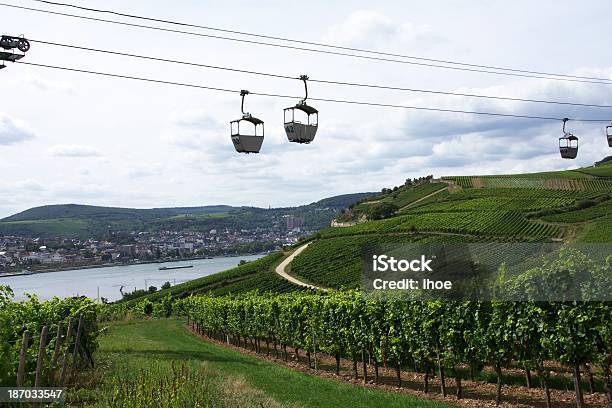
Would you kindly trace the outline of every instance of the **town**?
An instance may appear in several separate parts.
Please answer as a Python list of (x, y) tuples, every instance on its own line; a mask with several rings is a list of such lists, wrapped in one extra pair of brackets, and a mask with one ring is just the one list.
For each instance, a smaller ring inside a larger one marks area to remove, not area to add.
[(110, 230), (100, 239), (82, 239), (62, 237), (52, 238), (36, 238), (17, 236), (0, 236), (0, 274), (47, 271), (132, 263), (159, 262), (181, 259), (194, 259), (224, 256), (266, 253), (297, 242), (301, 238), (317, 231), (304, 228), (304, 218), (299, 216), (284, 215), (267, 227), (261, 226), (250, 229), (228, 228), (203, 231), (133, 231), (120, 233)]

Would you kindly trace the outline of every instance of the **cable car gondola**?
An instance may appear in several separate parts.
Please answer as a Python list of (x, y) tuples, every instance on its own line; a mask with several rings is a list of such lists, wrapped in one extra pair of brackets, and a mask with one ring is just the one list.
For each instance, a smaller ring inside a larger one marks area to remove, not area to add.
[[(249, 113), (244, 113), (244, 97), (249, 94), (249, 90), (241, 90), (240, 94), (242, 98), (241, 110), (243, 114), (242, 118), (230, 122), (231, 138), (237, 152), (242, 153), (259, 153), (264, 137), (264, 121), (254, 117)], [(243, 125), (241, 133), (241, 124)]]
[(305, 90), (305, 98), (294, 106), (284, 109), (284, 127), (289, 141), (302, 144), (307, 144), (313, 142), (318, 126), (318, 110), (306, 103), (308, 95), (307, 82), (309, 76), (303, 75), (299, 78), (304, 82)]
[(569, 159), (574, 159), (577, 157), (578, 149), (578, 138), (571, 133), (565, 131), (565, 127), (566, 123), (569, 119), (564, 117), (563, 122), (563, 132), (564, 136), (559, 138), (559, 147), (560, 153), (562, 158)]
[[(2, 35), (0, 38), (0, 48), (4, 50), (0, 50), (0, 69), (7, 67), (4, 63), (5, 61), (14, 62), (24, 57), (26, 52), (30, 50), (30, 44), (28, 40), (23, 37), (15, 37), (6, 35)], [(13, 52), (14, 49), (17, 49), (22, 52), (22, 54)]]
[(609, 148), (610, 147), (612, 147), (612, 121), (606, 128), (606, 135)]

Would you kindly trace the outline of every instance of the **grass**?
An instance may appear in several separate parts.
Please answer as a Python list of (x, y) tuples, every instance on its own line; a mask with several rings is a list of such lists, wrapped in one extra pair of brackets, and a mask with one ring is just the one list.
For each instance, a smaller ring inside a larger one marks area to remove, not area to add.
[(585, 174), (597, 177), (612, 177), (612, 163), (607, 163), (602, 165), (594, 167), (590, 167), (578, 169), (577, 171)]
[(408, 204), (424, 197), (439, 190), (446, 189), (447, 185), (444, 183), (429, 183), (414, 187), (405, 187), (397, 191), (392, 193), (382, 201), (394, 204), (400, 208), (405, 206)]
[(43, 235), (64, 236), (69, 237), (80, 236), (87, 232), (90, 226), (86, 220), (65, 218), (51, 218), (53, 219), (13, 221), (0, 222), (0, 233), (5, 235), (22, 234), (26, 233), (35, 236)]
[[(97, 354), (100, 367), (106, 367), (103, 383), (89, 397), (100, 398), (115, 384), (117, 391), (137, 378), (153, 386), (162, 382), (164, 377), (174, 370), (189, 373), (182, 376), (178, 388), (183, 389), (201, 375), (207, 382), (197, 387), (210, 394), (207, 398), (215, 401), (214, 406), (313, 407), (450, 407), (450, 405), (434, 401), (419, 399), (410, 395), (367, 388), (303, 373), (199, 339), (184, 328), (182, 323), (176, 320), (138, 320), (111, 323), (106, 335), (100, 337), (100, 348)], [(116, 382), (122, 378), (127, 378), (121, 383)]]
[(605, 217), (593, 221), (587, 225), (582, 234), (577, 241), (584, 243), (606, 243), (610, 242), (610, 231), (612, 231), (612, 217)]

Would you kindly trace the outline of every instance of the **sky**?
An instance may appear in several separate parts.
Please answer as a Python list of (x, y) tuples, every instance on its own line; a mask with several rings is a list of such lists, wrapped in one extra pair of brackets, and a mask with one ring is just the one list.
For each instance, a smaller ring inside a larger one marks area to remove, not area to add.
[[(612, 153), (605, 141), (604, 124), (568, 123), (568, 128), (580, 138), (579, 156), (575, 161), (562, 160), (557, 149), (562, 123), (314, 102), (310, 104), (320, 109), (318, 134), (312, 145), (289, 144), (282, 128), (283, 109), (296, 103), (304, 95), (302, 82), (85, 52), (35, 43), (23, 61), (257, 92), (295, 95), (291, 100), (247, 95), (244, 109), (266, 122), (265, 142), (259, 155), (236, 154), (229, 136), (229, 121), (240, 117), (240, 95), (101, 77), (17, 64), (0, 70), (0, 218), (39, 205), (70, 203), (143, 208), (222, 204), (274, 207), (304, 204), (338, 194), (371, 191), (403, 184), (405, 179), (431, 174), (435, 176), (514, 173), (566, 169), (589, 165)], [(609, 27), (612, 3), (608, 1), (390, 1), (257, 1), (65, 0), (79, 5), (228, 29), (431, 58), (612, 79)], [(0, 7), (1, 34), (20, 35), (35, 39), (292, 76), (307, 74), (312, 78), (520, 98), (546, 99), (612, 105), (612, 85), (591, 84), (494, 75), (343, 57), (113, 25)], [(309, 82), (309, 96), (313, 97), (557, 117), (612, 118), (612, 109), (583, 108), (338, 86)], [(29, 0), (5, 0), (11, 4), (126, 21), (134, 20), (45, 5)]]

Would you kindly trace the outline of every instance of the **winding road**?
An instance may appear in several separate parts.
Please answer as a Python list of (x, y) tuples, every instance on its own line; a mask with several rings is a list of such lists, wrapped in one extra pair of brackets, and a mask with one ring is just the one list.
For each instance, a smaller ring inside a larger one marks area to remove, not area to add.
[(306, 287), (312, 289), (321, 290), (326, 291), (327, 289), (309, 284), (301, 281), (290, 275), (284, 270), (293, 260), (293, 259), (309, 246), (311, 242), (308, 242), (298, 248), (286, 258), (275, 268), (275, 272), (282, 277), (290, 282), (299, 286)]

